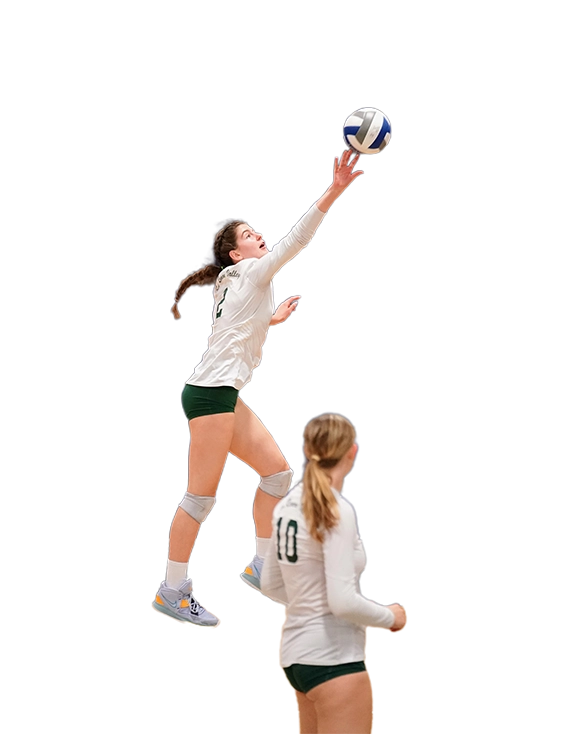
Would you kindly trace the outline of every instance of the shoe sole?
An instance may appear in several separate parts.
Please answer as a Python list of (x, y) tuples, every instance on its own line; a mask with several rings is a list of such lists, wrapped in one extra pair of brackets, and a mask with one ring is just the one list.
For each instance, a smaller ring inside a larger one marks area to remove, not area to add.
[(247, 574), (243, 573), (239, 575), (241, 581), (251, 587), (254, 591), (258, 591), (265, 599), (268, 599), (281, 607), (287, 606), (282, 602), (265, 595), (265, 592), (261, 591), (261, 589), (252, 582), (247, 580), (249, 577)]
[(217, 619), (217, 621), (215, 624), (203, 623), (199, 623), (186, 618), (177, 614), (171, 610), (165, 607), (161, 606), (154, 601), (151, 606), (156, 610), (161, 612), (179, 621), (193, 624), (197, 626), (210, 627), (215, 627), (220, 624), (220, 620)]
[(240, 574), (240, 578), (248, 585), (252, 588), (256, 590), (260, 591), (260, 585), (259, 581), (255, 579), (255, 577), (247, 575), (244, 572)]

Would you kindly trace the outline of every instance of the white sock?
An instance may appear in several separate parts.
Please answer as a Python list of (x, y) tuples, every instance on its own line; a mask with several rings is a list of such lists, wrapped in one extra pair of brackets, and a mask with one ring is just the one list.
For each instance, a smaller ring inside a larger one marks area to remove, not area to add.
[(168, 558), (166, 576), (166, 585), (177, 590), (187, 577), (187, 573), (188, 563), (173, 562)]
[(267, 552), (271, 538), (262, 538), (256, 537), (256, 554), (257, 558), (263, 561)]

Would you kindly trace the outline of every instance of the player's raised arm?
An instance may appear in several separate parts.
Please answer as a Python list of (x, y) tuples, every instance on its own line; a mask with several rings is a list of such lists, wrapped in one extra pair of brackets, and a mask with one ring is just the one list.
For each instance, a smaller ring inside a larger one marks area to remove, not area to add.
[(351, 150), (345, 150), (339, 159), (335, 157), (333, 182), (324, 194), (296, 224), (288, 234), (270, 250), (260, 254), (258, 261), (249, 270), (249, 280), (259, 287), (265, 287), (281, 267), (295, 256), (310, 242), (323, 218), (332, 204), (363, 171), (354, 171), (354, 167), (359, 157), (357, 153), (351, 161)]

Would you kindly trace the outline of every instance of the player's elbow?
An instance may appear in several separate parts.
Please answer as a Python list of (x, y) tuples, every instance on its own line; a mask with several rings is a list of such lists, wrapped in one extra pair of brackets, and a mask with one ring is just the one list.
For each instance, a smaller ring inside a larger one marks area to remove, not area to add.
[(261, 582), (259, 587), (262, 594), (266, 596), (270, 596), (274, 592), (277, 585), (271, 582), (268, 577), (264, 574), (262, 574)]
[(275, 580), (271, 571), (271, 567), (266, 563), (263, 564), (263, 569), (261, 573), (261, 589), (264, 591), (273, 591), (275, 584)]
[(260, 590), (263, 595), (278, 603), (287, 604), (287, 598), (285, 588), (280, 584), (270, 582), (269, 578), (262, 577), (260, 586)]
[(352, 622), (356, 612), (355, 606), (352, 599), (333, 595), (328, 595), (328, 603), (331, 613), (336, 617), (346, 621)]

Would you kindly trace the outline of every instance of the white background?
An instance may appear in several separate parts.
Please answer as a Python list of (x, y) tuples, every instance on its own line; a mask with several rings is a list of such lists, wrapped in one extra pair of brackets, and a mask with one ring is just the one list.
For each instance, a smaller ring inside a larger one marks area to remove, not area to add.
[(255, 551), (251, 504), (258, 477), (235, 459), (228, 459), (216, 506), (201, 532), (190, 565), (196, 597), (222, 620), (214, 631), (180, 624), (150, 609), (164, 572), (169, 524), (186, 487), (188, 432), (180, 403), (181, 388), (205, 349), (211, 320), (211, 289), (192, 289), (182, 298), (180, 322), (169, 314), (181, 278), (210, 260), (213, 234), (226, 217), (243, 217), (274, 245), (330, 184), (334, 157), (343, 151), (342, 122), (357, 107), (378, 106), (392, 119), (393, 138), (384, 153), (361, 160), (362, 175), (334, 205), (310, 246), (274, 278), (276, 300), (301, 293), (298, 312), (268, 335), (262, 363), (242, 395), (275, 437), (298, 477), (302, 469), (301, 436), (306, 421), (325, 410), (344, 413), (356, 424), (361, 451), (344, 493), (355, 504), (369, 561), (362, 592), (379, 602), (403, 602), (410, 622), (401, 634), (369, 629), (366, 659), (374, 690), (374, 732), (581, 732), (581, 530), (583, 367), (581, 343), (581, 45), (572, 3), (493, 2), (247, 3), (133, 2), (6, 3), (0, 15), (2, 231), (2, 520), (4, 710), (11, 732), (195, 731), (298, 732), (295, 698), (277, 663), (283, 609), (243, 585), (238, 576)]

